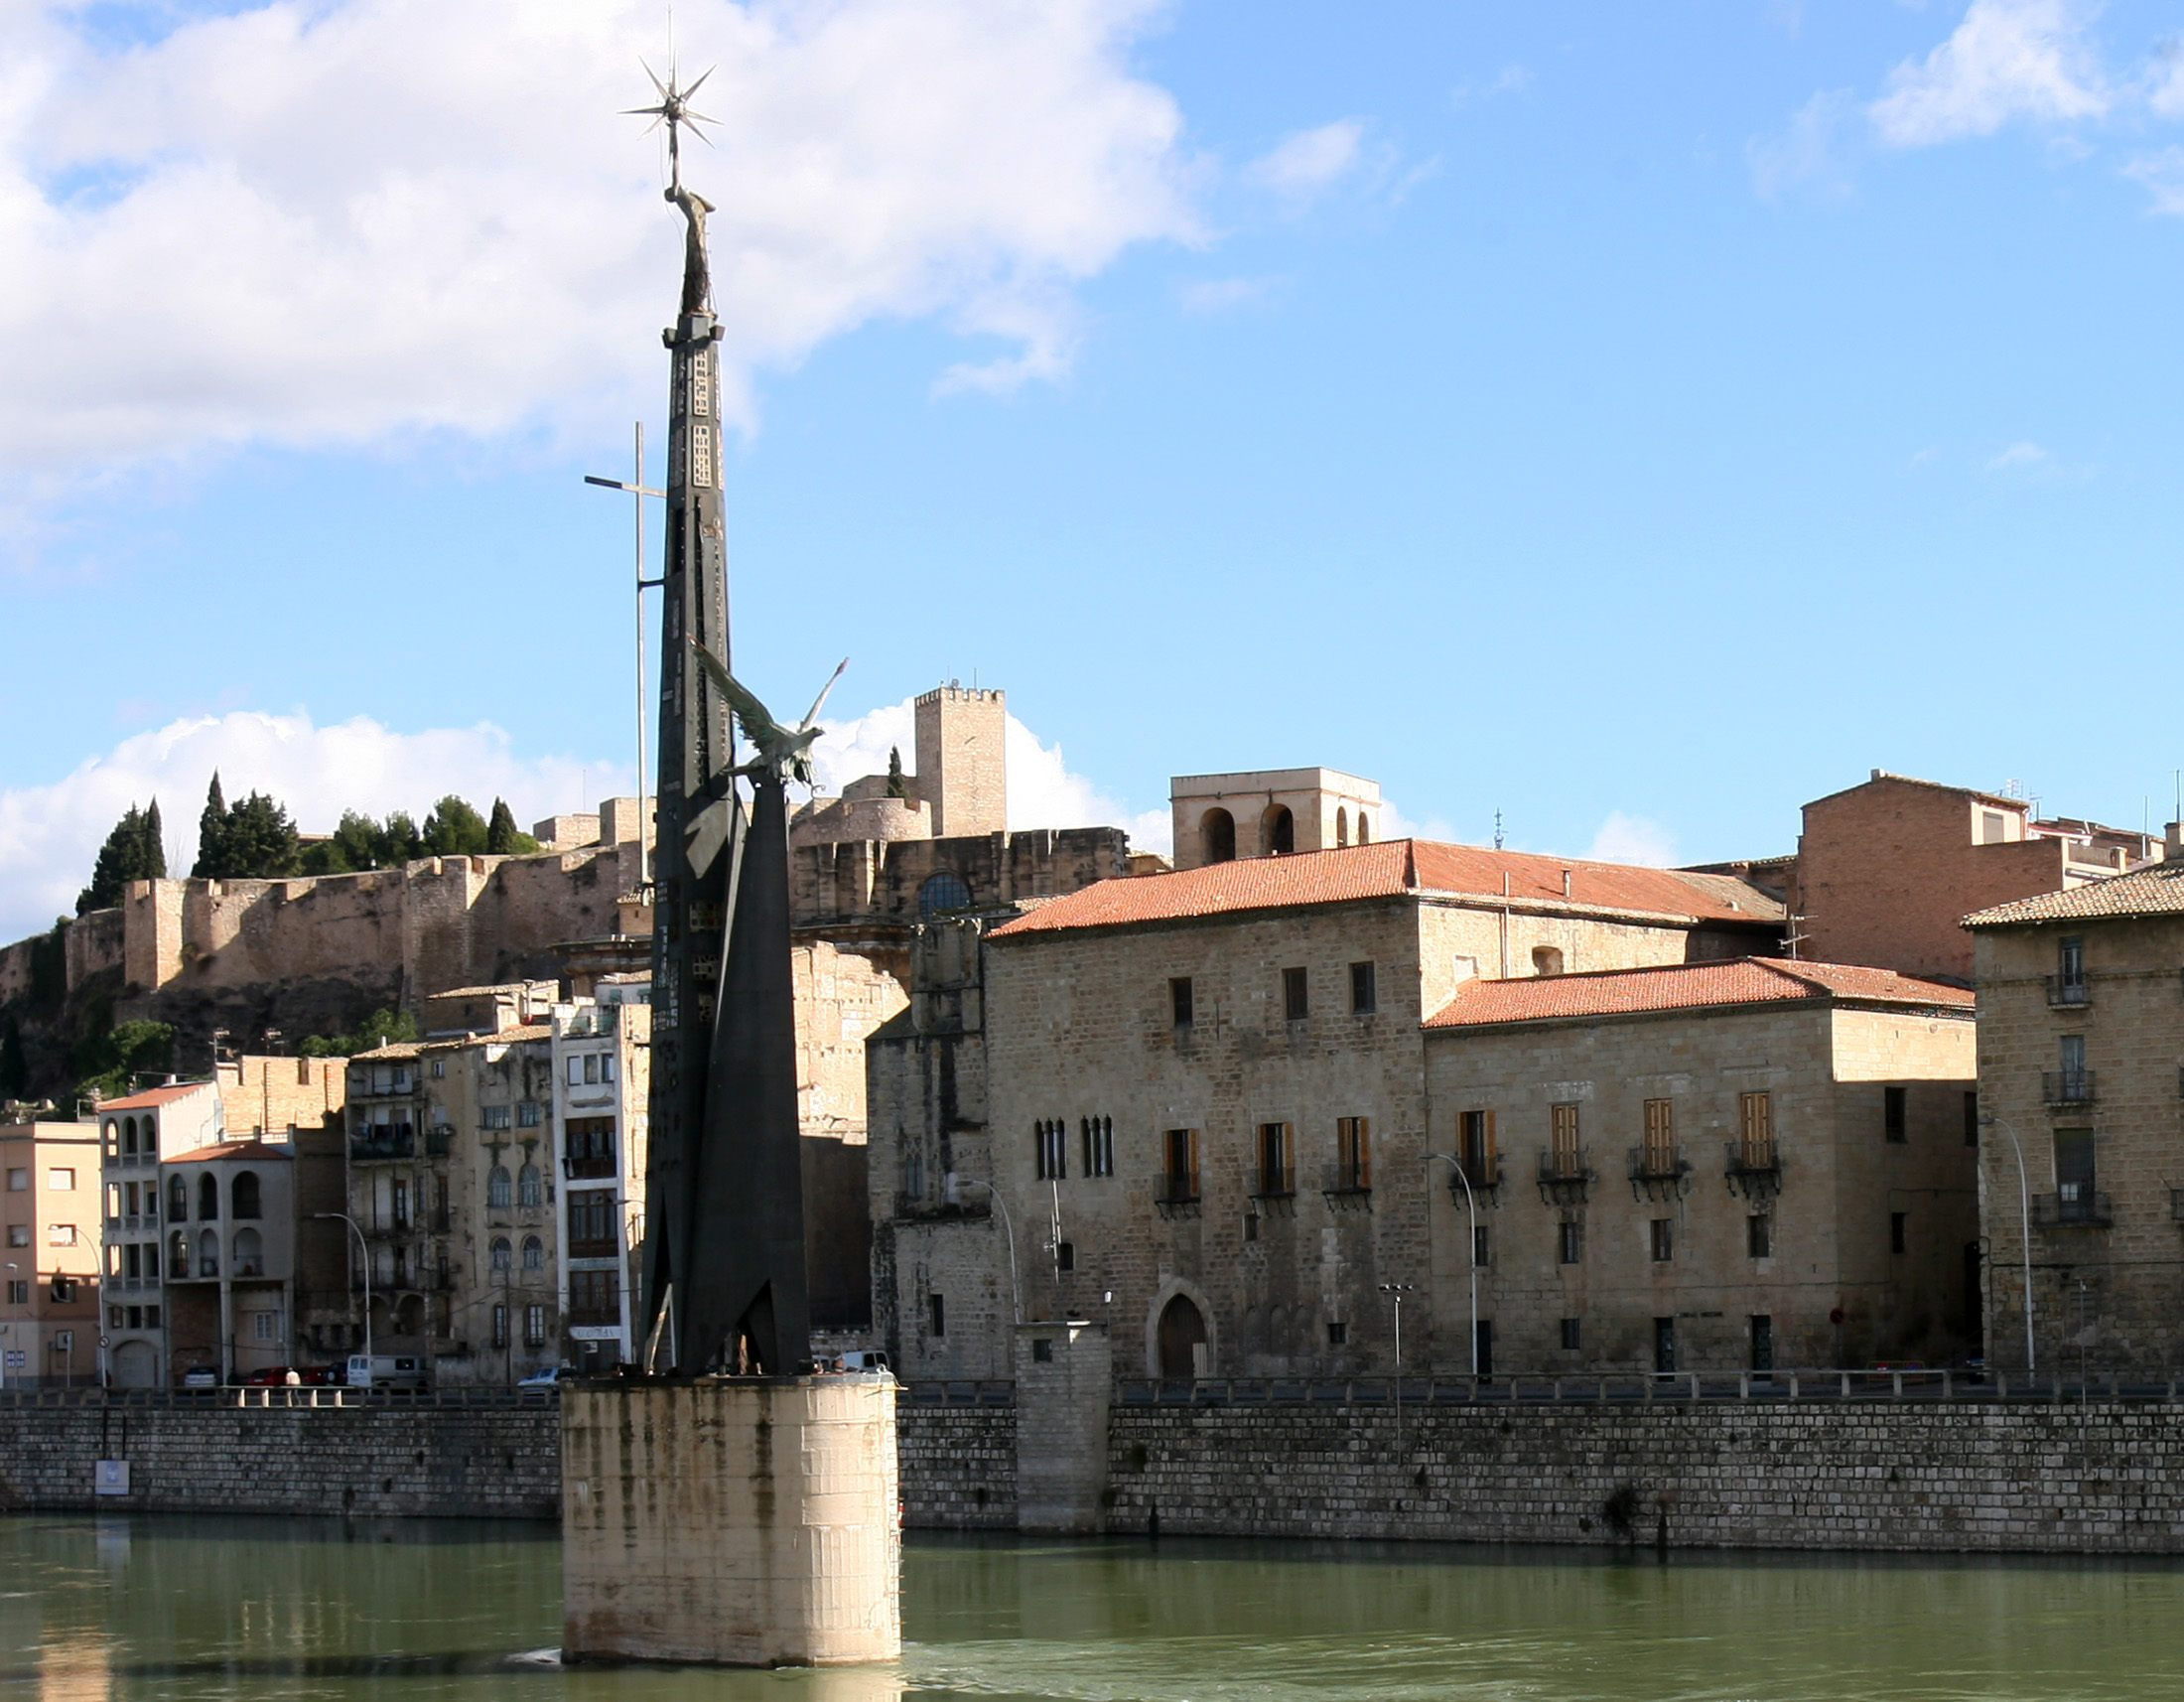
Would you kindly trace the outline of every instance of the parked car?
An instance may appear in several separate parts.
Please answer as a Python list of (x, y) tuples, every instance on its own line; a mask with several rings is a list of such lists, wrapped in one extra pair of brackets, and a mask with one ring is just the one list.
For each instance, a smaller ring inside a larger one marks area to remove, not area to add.
[(260, 1367), (241, 1379), (243, 1386), (255, 1387), (286, 1386), (290, 1372), (294, 1371), (301, 1386), (325, 1386), (332, 1380), (330, 1366), (287, 1366)]
[(539, 1368), (523, 1378), (515, 1385), (520, 1389), (551, 1389), (574, 1378), (576, 1374), (569, 1366), (551, 1366)]
[(345, 1363), (344, 1381), (348, 1386), (405, 1389), (422, 1389), (427, 1385), (423, 1359), (414, 1355), (350, 1354)]
[(887, 1351), (876, 1349), (848, 1351), (838, 1356), (839, 1367), (848, 1372), (881, 1372), (890, 1369)]
[(182, 1388), (216, 1388), (220, 1380), (217, 1367), (209, 1365), (197, 1365), (186, 1369), (179, 1382)]

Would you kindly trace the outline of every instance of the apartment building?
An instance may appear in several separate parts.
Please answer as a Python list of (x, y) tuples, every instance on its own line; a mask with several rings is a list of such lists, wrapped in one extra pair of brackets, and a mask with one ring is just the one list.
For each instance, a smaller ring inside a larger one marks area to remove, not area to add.
[(100, 1335), (101, 1148), (94, 1124), (32, 1122), (0, 1125), (0, 1387), (55, 1387), (97, 1382), (101, 1376)]
[(557, 1313), (561, 1323), (561, 1358), (576, 1368), (597, 1373), (637, 1359), (643, 1321), (636, 1316), (640, 1275), (636, 1261), (644, 1230), (651, 1012), (647, 979), (619, 976), (597, 984), (597, 999), (556, 1006), (551, 1020), (554, 1141), (559, 1157)]
[(225, 1138), (223, 1100), (215, 1083), (194, 1082), (161, 1086), (104, 1102), (97, 1107), (105, 1227), (102, 1289), (106, 1313), (110, 1380), (122, 1387), (164, 1387), (171, 1375), (164, 1279), (168, 1245), (162, 1159), (219, 1144)]

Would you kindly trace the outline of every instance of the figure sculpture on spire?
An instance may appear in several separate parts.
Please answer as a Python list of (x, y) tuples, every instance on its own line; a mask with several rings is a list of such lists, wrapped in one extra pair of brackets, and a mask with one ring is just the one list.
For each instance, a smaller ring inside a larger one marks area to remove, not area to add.
[(655, 106), (628, 110), (628, 114), (654, 117), (654, 128), (666, 124), (670, 181), (662, 197), (680, 209), (686, 220), (686, 246), (681, 311), (685, 315), (709, 310), (712, 303), (705, 218), (714, 207), (684, 185), (680, 176), (679, 143), (681, 127), (688, 123), (694, 135), (705, 141), (701, 125), (719, 121), (694, 111), (688, 101), (712, 74), (711, 68), (686, 88), (679, 86), (679, 71), (671, 66), (669, 78), (663, 83), (647, 65), (645, 70), (661, 99)]

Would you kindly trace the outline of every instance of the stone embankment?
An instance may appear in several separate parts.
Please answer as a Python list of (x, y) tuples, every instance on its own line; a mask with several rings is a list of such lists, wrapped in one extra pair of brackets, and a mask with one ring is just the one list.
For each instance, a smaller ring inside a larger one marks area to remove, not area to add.
[[(2162, 1402), (1961, 1402), (1912, 1404), (1741, 1403), (1617, 1408), (1583, 1404), (1415, 1409), (1302, 1405), (1216, 1409), (1119, 1405), (1110, 1412), (1105, 1522), (1115, 1532), (1594, 1544), (1613, 1542), (1695, 1547), (2113, 1554), (2184, 1554), (2184, 1406)], [(256, 1511), (306, 1515), (553, 1517), (557, 1511), (559, 1416), (554, 1407), (255, 1409), (0, 1404), (0, 1507), (58, 1510)], [(930, 1529), (1014, 1529), (1017, 1517), (1017, 1413), (1011, 1406), (904, 1404), (898, 1409), (899, 1478), (906, 1525)], [(94, 1494), (96, 1461), (128, 1461), (129, 1494)]]

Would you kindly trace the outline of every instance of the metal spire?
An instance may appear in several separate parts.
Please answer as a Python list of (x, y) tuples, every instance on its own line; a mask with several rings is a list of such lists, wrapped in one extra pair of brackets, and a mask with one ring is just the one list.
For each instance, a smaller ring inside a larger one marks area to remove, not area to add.
[(669, 200), (673, 200), (681, 187), (679, 167), (679, 136), (682, 125), (688, 124), (694, 136), (712, 146), (701, 126), (720, 121), (690, 108), (688, 101), (714, 72), (711, 67), (686, 87), (679, 86), (679, 69), (671, 64), (669, 75), (664, 83), (648, 65), (642, 66), (660, 97), (659, 104), (643, 108), (624, 109), (624, 115), (651, 116), (655, 121), (644, 134), (650, 134), (664, 123), (667, 129), (670, 170)]

